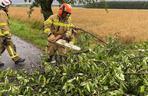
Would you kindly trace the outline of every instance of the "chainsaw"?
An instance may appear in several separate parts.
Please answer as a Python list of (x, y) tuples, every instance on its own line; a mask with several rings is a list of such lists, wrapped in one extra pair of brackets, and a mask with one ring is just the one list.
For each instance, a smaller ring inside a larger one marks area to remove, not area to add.
[(81, 49), (81, 48), (77, 46), (67, 42), (66, 40), (60, 39), (56, 41), (56, 44), (58, 44), (65, 47), (78, 51), (82, 50)]

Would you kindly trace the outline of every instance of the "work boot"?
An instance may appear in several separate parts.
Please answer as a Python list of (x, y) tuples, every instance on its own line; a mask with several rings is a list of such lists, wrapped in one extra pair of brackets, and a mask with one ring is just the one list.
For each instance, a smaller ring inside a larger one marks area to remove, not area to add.
[(46, 61), (47, 62), (53, 63), (51, 62), (56, 61), (52, 59), (54, 59), (54, 55), (52, 55), (48, 57)]
[(53, 61), (52, 60), (52, 58), (48, 58), (44, 61), (49, 62)]
[(56, 57), (56, 62), (59, 64), (64, 63), (66, 61), (67, 57), (66, 56), (58, 55)]
[(16, 61), (15, 62), (16, 65), (24, 65), (24, 61), (26, 60), (21, 58)]
[(0, 67), (3, 67), (4, 65), (4, 63), (0, 62)]

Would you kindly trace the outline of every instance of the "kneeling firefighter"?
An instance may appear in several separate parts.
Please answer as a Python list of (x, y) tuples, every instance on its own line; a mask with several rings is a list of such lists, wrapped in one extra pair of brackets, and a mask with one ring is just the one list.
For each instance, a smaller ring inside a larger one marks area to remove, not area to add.
[[(15, 46), (12, 41), (11, 38), (12, 35), (11, 35), (9, 27), (8, 16), (8, 9), (10, 4), (11, 6), (12, 1), (10, 0), (0, 0), (0, 53), (2, 54), (5, 50), (6, 48), (11, 58), (15, 63), (16, 64), (24, 64), (22, 63), (26, 60), (21, 58), (20, 58), (17, 53), (16, 50)], [(0, 62), (0, 66), (4, 66), (4, 63)]]
[(68, 43), (72, 44), (76, 41), (75, 40), (76, 31), (71, 28), (74, 25), (71, 22), (71, 18), (70, 16), (72, 12), (72, 8), (70, 4), (65, 3), (60, 6), (58, 14), (50, 16), (44, 23), (44, 33), (48, 33), (48, 44), (47, 49), (48, 57), (49, 55), (48, 61), (51, 62), (54, 56), (60, 56), (58, 57), (63, 58), (64, 56), (67, 52), (68, 51), (67, 48), (64, 47), (56, 44), (55, 42), (59, 40), (60, 39), (64, 40)]

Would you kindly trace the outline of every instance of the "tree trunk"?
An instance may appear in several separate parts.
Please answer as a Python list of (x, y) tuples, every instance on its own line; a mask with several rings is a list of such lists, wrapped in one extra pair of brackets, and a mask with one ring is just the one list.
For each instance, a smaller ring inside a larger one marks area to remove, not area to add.
[(52, 8), (51, 7), (53, 0), (40, 0), (39, 3), (41, 7), (41, 11), (44, 17), (44, 20), (47, 20), (49, 17), (50, 16), (53, 14)]

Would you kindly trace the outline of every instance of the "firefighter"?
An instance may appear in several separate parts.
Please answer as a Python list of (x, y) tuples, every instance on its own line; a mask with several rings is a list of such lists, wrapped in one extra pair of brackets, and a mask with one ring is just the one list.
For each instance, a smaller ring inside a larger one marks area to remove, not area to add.
[[(22, 63), (26, 60), (21, 58), (20, 58), (17, 52), (16, 51), (15, 45), (13, 43), (11, 39), (12, 34), (10, 32), (8, 18), (8, 9), (10, 4), (11, 6), (12, 1), (10, 0), (0, 0), (0, 53), (2, 54), (5, 50), (6, 48), (8, 52), (8, 53), (13, 61), (15, 62), (15, 64), (21, 65), (25, 63)], [(0, 62), (0, 66), (4, 66), (4, 63)]]
[(48, 33), (48, 42), (47, 51), (49, 58), (48, 56), (48, 60), (50, 63), (55, 55), (61, 56), (60, 57), (60, 58), (65, 57), (63, 56), (67, 53), (68, 49), (62, 46), (60, 46), (54, 43), (58, 40), (61, 39), (62, 39), (68, 42), (69, 43), (74, 43), (75, 39), (76, 32), (71, 27), (74, 25), (71, 22), (71, 17), (70, 17), (72, 12), (72, 8), (71, 5), (67, 4), (68, 3), (64, 3), (60, 6), (58, 14), (52, 15), (44, 22), (44, 33)]

